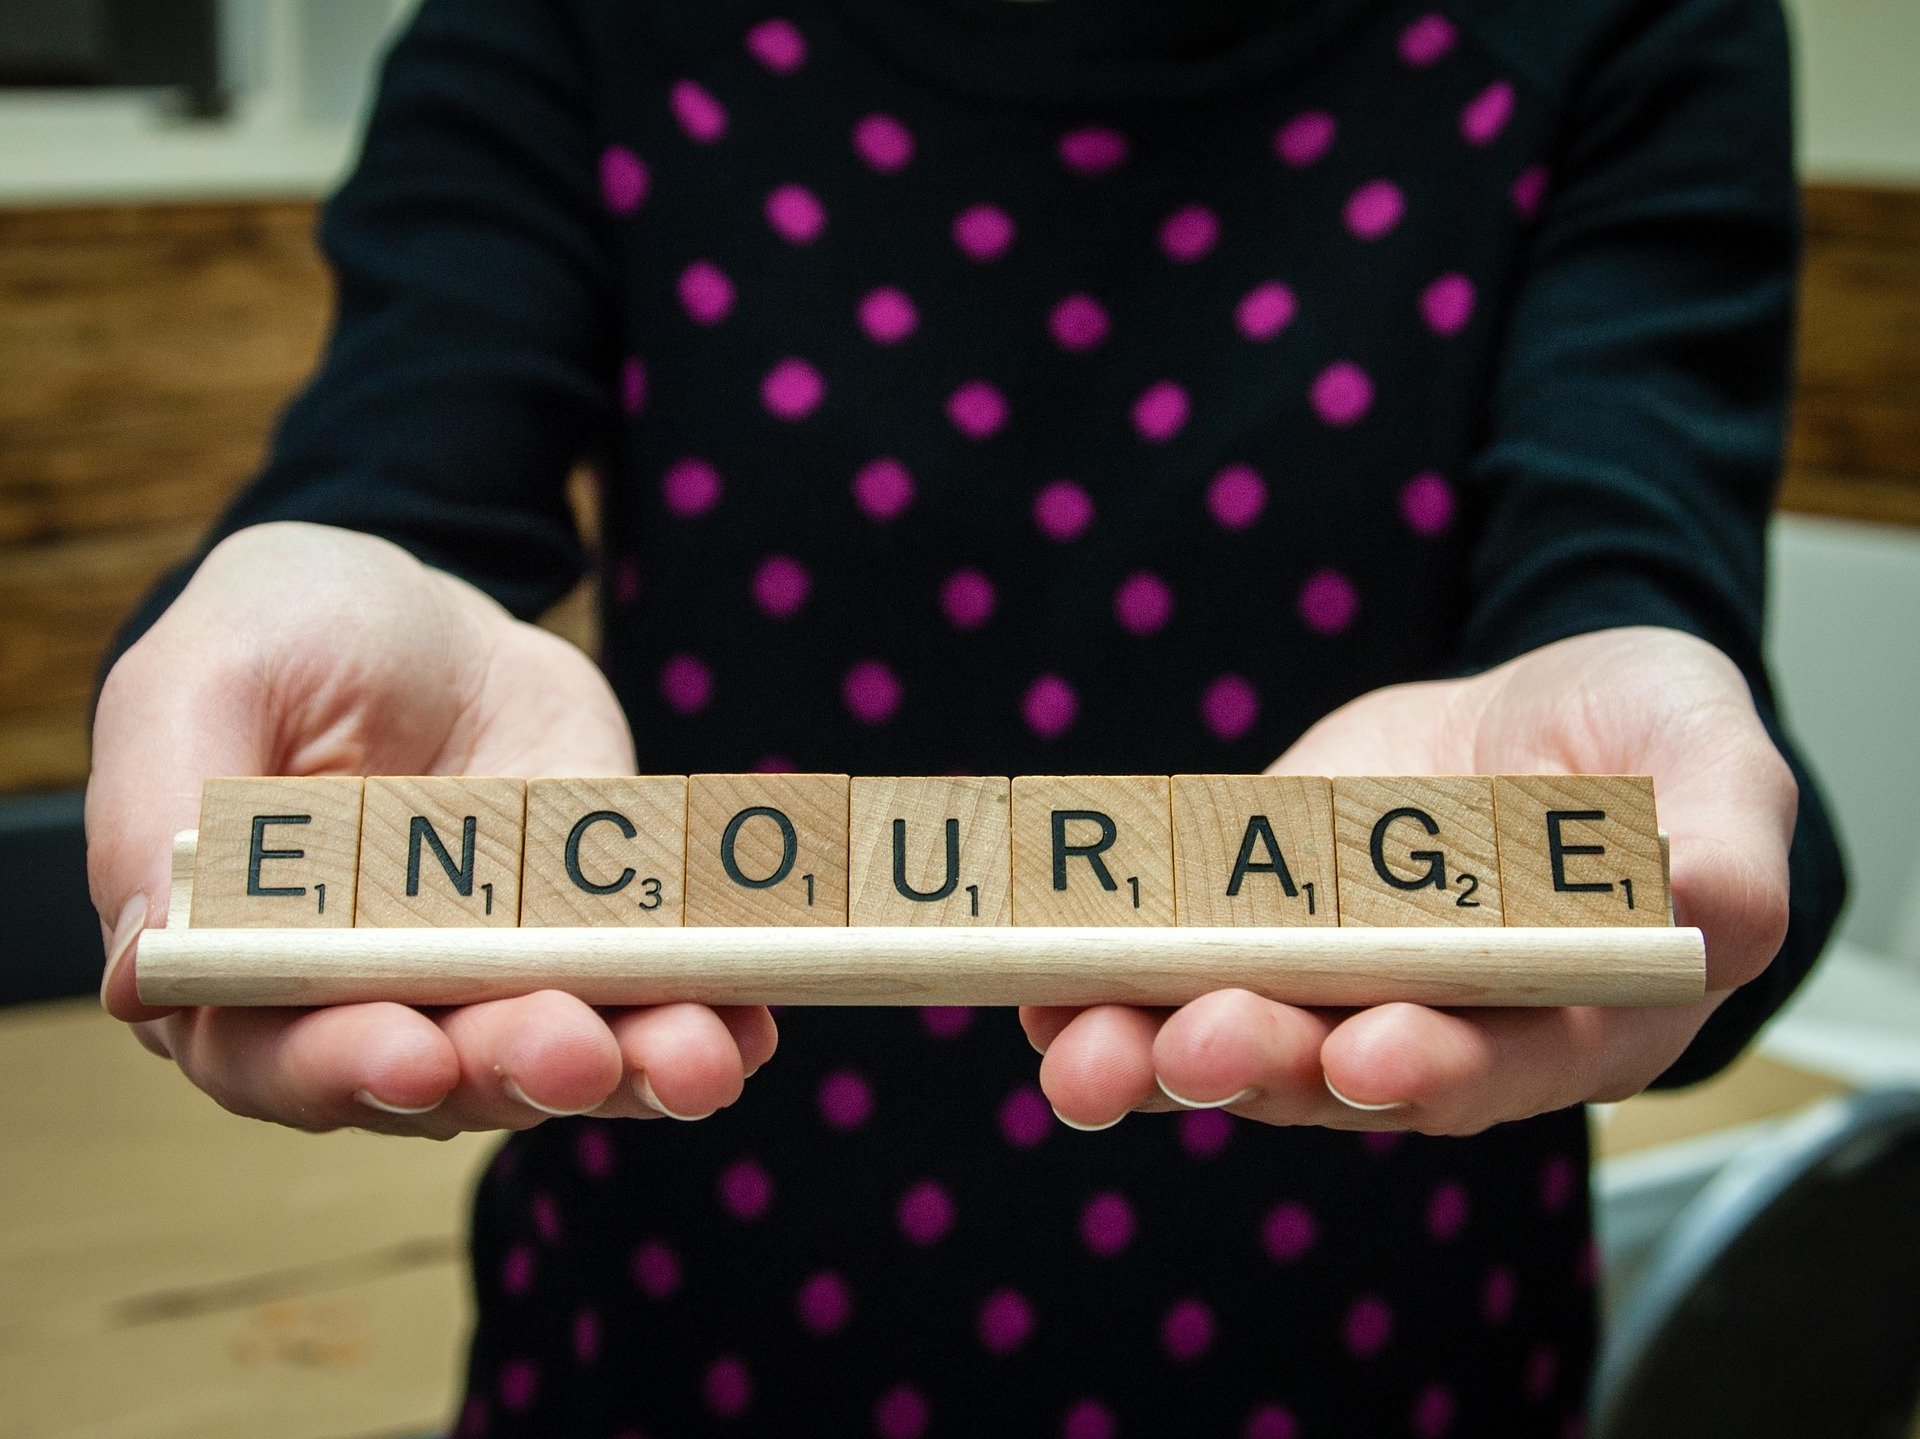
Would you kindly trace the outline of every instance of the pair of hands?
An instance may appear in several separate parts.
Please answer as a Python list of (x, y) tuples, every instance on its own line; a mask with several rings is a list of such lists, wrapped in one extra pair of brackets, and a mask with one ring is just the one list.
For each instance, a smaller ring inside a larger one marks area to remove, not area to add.
[[(427, 1013), (391, 1002), (305, 1010), (145, 1008), (135, 994), (139, 931), (165, 922), (171, 836), (195, 825), (202, 779), (218, 774), (623, 774), (636, 767), (625, 717), (597, 667), (565, 642), (511, 617), (480, 593), (377, 539), (323, 527), (279, 523), (240, 532), (217, 547), (172, 607), (110, 672), (99, 700), (87, 809), (90, 879), (108, 950), (102, 1003), (225, 1108), (313, 1131), (346, 1126), (443, 1138), (471, 1129), (524, 1129), (554, 1115), (699, 1118), (733, 1102), (778, 1042), (767, 1010), (692, 1005), (598, 1010), (557, 991)], [(1260, 1122), (1464, 1133), (1583, 1101), (1620, 1099), (1643, 1088), (1675, 1059), (1726, 993), (1763, 971), (1784, 938), (1796, 783), (1760, 724), (1742, 676), (1716, 649), (1671, 630), (1608, 630), (1551, 645), (1472, 679), (1398, 686), (1368, 694), (1323, 719), (1271, 767), (1277, 773), (1649, 772), (1670, 838), (1675, 913), (1707, 934), (1708, 999), (1688, 1008), (1443, 1011), (1399, 1003), (1352, 1013), (1305, 1009), (1229, 989), (1168, 1012), (1117, 1006), (1021, 1011), (1047, 1096), (1066, 1123), (1102, 1129), (1132, 1111), (1215, 1105)], [(272, 603), (297, 579), (299, 604)]]

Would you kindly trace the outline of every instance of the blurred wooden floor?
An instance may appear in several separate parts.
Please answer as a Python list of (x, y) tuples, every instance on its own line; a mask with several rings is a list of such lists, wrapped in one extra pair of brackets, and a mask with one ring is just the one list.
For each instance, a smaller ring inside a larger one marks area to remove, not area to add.
[[(468, 1196), (496, 1141), (473, 1135), (444, 1145), (355, 1134), (308, 1136), (226, 1115), (86, 1000), (0, 1012), (0, 1137), (0, 1439), (393, 1439), (436, 1432), (451, 1419), (469, 1313), (463, 1251)], [(1834, 1081), (1751, 1056), (1716, 1082), (1681, 1095), (1640, 1098), (1612, 1111), (1599, 1136), (1603, 1151), (1615, 1154), (1790, 1112), (1838, 1090)]]

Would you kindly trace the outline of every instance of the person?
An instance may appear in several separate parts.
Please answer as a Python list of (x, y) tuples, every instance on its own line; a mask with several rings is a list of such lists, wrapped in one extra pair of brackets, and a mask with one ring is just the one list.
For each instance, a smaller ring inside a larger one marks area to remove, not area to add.
[[(1784, 25), (1775, 0), (1288, 0), (1049, 0), (782, 0), (781, 7), (429, 0), (392, 54), (361, 159), (320, 229), (340, 290), (325, 360), (207, 550), (134, 617), (100, 695), (88, 813), (93, 888), (109, 939), (104, 1003), (224, 1106), (285, 1124), (432, 1136), (510, 1130), (474, 1208), (476, 1323), (460, 1435), (1564, 1435), (1577, 1433), (1596, 1330), (1583, 1103), (1700, 1079), (1727, 1064), (1809, 968), (1842, 897), (1832, 828), (1783, 736), (1760, 658), (1764, 527), (1780, 462), (1797, 240)], [(306, 1011), (149, 1010), (135, 996), (138, 931), (164, 918), (169, 837), (192, 824), (204, 776), (265, 773), (612, 774), (785, 768), (862, 773), (1643, 772), (1656, 777), (1677, 918), (1706, 932), (1710, 997), (1677, 1009), (1324, 1012), (1221, 991), (1174, 1011), (787, 1010), (776, 1019), (758, 1008), (598, 1011), (559, 992), (435, 1012), (379, 1003)], [(533, 624), (588, 564), (564, 492), (581, 460), (597, 468), (604, 670)]]

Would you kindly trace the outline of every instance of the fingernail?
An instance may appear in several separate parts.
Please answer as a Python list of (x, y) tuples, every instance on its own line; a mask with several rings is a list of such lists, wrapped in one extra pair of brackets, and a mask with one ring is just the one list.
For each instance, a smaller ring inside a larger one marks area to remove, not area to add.
[(633, 1087), (643, 1102), (666, 1117), (686, 1122), (696, 1121), (708, 1117), (713, 1111), (696, 1114), (677, 1113), (666, 1106), (658, 1099), (644, 1071), (634, 1076)]
[(1210, 1109), (1227, 1107), (1243, 1101), (1254, 1092), (1253, 1087), (1246, 1087), (1233, 1094), (1221, 1099), (1205, 1101), (1190, 1099), (1176, 1093), (1167, 1086), (1164, 1080), (1156, 1077), (1156, 1081), (1163, 1094), (1178, 1105), (1188, 1109)]
[(588, 1112), (594, 1108), (598, 1108), (597, 1104), (575, 1109), (562, 1109), (541, 1103), (528, 1095), (512, 1076), (503, 1076), (501, 1080), (502, 1087), (511, 1098), (552, 1117), (574, 1117)]
[(1084, 1124), (1068, 1118), (1055, 1108), (1053, 1112), (1058, 1120), (1064, 1125), (1072, 1129), (1083, 1132), (1097, 1132), (1114, 1127), (1125, 1117), (1124, 1113), (1105, 1123), (1093, 1124)]
[(148, 901), (144, 892), (136, 892), (125, 904), (117, 920), (109, 945), (100, 988), (101, 1000), (103, 1004), (111, 982), (120, 964), (145, 925), (148, 914)]
[(365, 1089), (355, 1090), (354, 1098), (360, 1103), (375, 1110), (390, 1114), (404, 1116), (415, 1116), (429, 1113), (439, 1108), (445, 1096), (424, 1106), (410, 1107), (391, 1103), (381, 1099)]
[(1339, 1102), (1357, 1111), (1366, 1112), (1386, 1112), (1406, 1107), (1407, 1101), (1397, 1101), (1385, 1103), (1364, 1103), (1353, 1099), (1342, 1093), (1333, 1083), (1330, 1078), (1323, 1075), (1323, 1080), (1328, 1091)]

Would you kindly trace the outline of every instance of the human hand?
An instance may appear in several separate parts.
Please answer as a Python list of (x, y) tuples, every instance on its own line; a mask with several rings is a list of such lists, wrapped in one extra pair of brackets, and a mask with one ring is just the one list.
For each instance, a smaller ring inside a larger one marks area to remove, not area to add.
[(598, 668), (565, 641), (513, 618), (479, 591), (370, 536), (315, 525), (272, 524), (241, 531), (217, 546), (173, 605), (109, 672), (99, 702), (86, 807), (90, 885), (109, 951), (101, 1002), (230, 1111), (314, 1131), (347, 1126), (444, 1138), (468, 1129), (525, 1129), (553, 1115), (588, 1113), (607, 1117), (700, 1116), (732, 1102), (777, 1044), (774, 1023), (764, 1007), (712, 1009), (692, 1004), (600, 1011), (557, 991), (425, 1013), (393, 1002), (296, 1009), (204, 1008), (168, 1011), (141, 1005), (135, 988), (139, 931), (165, 923), (172, 836), (196, 825), (202, 781), (216, 775), (424, 774), (549, 775), (631, 774), (636, 766), (626, 721)]
[(1715, 648), (1677, 631), (1637, 627), (1590, 634), (1552, 644), (1471, 679), (1392, 686), (1361, 697), (1319, 721), (1270, 770), (1290, 774), (1645, 773), (1654, 778), (1662, 823), (1669, 836), (1675, 921), (1702, 929), (1707, 947), (1707, 997), (1698, 1004), (1673, 1008), (1437, 1009), (1401, 1002), (1350, 1012), (1274, 1003), (1243, 990), (1219, 990), (1170, 1013), (1118, 1006), (1023, 1009), (1022, 1024), (1042, 1055), (1041, 1084), (1063, 1120), (1080, 1128), (1104, 1128), (1134, 1109), (1217, 1107), (1266, 1123), (1462, 1134), (1586, 1101), (1615, 1101), (1637, 1093), (1670, 1066), (1728, 992), (1763, 972), (1784, 940), (1788, 914), (1788, 853), (1798, 801), (1796, 781), (1762, 726), (1740, 671)]

